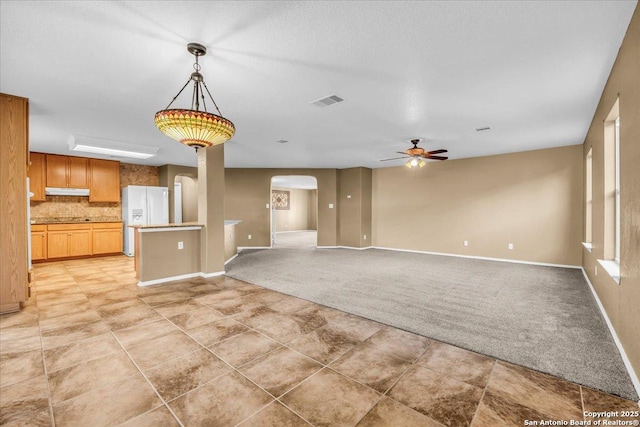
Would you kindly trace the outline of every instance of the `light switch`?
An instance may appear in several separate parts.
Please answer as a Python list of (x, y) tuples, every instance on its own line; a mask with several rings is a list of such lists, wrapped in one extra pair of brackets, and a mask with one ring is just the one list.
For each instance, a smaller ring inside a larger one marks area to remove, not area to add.
[(347, 195), (346, 197), (347, 199), (351, 199), (351, 195)]
[(329, 205), (329, 209), (333, 209), (334, 208), (334, 204), (330, 203)]
[(179, 241), (178, 244), (178, 249), (180, 250), (184, 249), (184, 245), (182, 241)]

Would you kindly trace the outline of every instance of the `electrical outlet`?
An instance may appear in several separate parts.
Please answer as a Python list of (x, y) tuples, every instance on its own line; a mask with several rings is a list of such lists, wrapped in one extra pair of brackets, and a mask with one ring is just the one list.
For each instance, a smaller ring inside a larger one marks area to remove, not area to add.
[(508, 245), (508, 249), (511, 250), (515, 249), (514, 248), (514, 247), (513, 243), (509, 243)]
[(464, 246), (468, 246), (468, 242), (466, 239), (463, 243)]
[(270, 205), (268, 204), (266, 204), (266, 208), (269, 209), (270, 207)]
[(595, 269), (595, 276), (599, 275), (598, 274), (598, 267), (596, 264)]
[(332, 204), (329, 204), (329, 209), (333, 209), (334, 208), (334, 204), (330, 203)]
[(252, 235), (250, 233), (248, 236), (248, 240), (251, 240), (252, 239)]
[(346, 197), (347, 199), (351, 199), (351, 195), (347, 195)]
[(182, 241), (179, 241), (178, 244), (178, 249), (180, 250), (184, 249), (184, 245)]
[(367, 236), (366, 233), (364, 236), (364, 240), (367, 240)]

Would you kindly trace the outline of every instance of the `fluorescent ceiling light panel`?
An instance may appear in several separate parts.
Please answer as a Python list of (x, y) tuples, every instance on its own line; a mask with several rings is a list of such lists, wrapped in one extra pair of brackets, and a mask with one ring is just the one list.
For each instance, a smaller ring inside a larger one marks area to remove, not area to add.
[(133, 144), (110, 140), (78, 135), (71, 135), (68, 140), (69, 149), (75, 151), (106, 155), (139, 159), (146, 159), (157, 155), (159, 150), (155, 147)]

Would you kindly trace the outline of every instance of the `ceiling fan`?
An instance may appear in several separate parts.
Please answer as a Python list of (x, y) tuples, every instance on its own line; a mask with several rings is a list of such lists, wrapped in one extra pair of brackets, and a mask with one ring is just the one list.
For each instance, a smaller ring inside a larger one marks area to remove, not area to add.
[(437, 160), (447, 160), (448, 157), (436, 155), (449, 152), (445, 149), (440, 149), (432, 151), (426, 151), (422, 148), (417, 146), (421, 139), (413, 139), (409, 141), (413, 144), (413, 147), (408, 149), (404, 152), (397, 152), (398, 154), (402, 154), (405, 156), (380, 160), (381, 161), (387, 161), (407, 158), (408, 159), (406, 166), (410, 168), (415, 167), (423, 167), (426, 163), (422, 160), (423, 158)]

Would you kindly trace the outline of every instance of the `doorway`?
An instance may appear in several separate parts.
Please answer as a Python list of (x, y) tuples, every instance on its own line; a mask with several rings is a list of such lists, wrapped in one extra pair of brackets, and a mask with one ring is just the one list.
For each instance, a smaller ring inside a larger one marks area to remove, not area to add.
[(198, 222), (198, 216), (197, 183), (197, 178), (185, 175), (178, 175), (174, 177), (173, 210), (173, 222), (179, 224), (185, 222)]
[(317, 203), (318, 199), (317, 182), (316, 177), (308, 176), (290, 175), (286, 176), (274, 176), (271, 180), (271, 219), (270, 223), (271, 229), (271, 248), (285, 248), (312, 249), (317, 247), (318, 222)]

